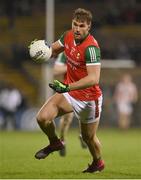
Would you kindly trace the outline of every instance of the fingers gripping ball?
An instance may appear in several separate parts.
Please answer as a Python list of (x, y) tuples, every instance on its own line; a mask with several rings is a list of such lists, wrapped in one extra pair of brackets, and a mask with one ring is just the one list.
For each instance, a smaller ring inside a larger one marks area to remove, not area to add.
[(47, 43), (45, 40), (35, 40), (33, 41), (32, 41), (29, 47), (29, 52), (30, 56), (34, 61), (39, 62), (44, 62), (49, 60), (52, 54), (52, 49)]

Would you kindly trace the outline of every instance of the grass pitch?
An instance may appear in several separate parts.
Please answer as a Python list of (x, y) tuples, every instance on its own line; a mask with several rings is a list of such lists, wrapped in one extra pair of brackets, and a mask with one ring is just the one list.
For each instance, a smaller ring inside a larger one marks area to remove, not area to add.
[(60, 157), (57, 151), (50, 155), (44, 160), (36, 160), (34, 157), (35, 152), (46, 145), (47, 145), (47, 140), (43, 133), (39, 132), (0, 132), (0, 178), (2, 179), (6, 178), (13, 179), (70, 179), (85, 179), (120, 178), (141, 178), (141, 129), (135, 129), (127, 131), (122, 131), (115, 129), (99, 129), (98, 136), (101, 140), (102, 144), (103, 157), (106, 163), (106, 169), (100, 173), (92, 174), (83, 174), (82, 170), (86, 168), (87, 164), (91, 162), (91, 159), (88, 150), (81, 149), (80, 143), (78, 137), (78, 130), (69, 130), (67, 138), (67, 157)]

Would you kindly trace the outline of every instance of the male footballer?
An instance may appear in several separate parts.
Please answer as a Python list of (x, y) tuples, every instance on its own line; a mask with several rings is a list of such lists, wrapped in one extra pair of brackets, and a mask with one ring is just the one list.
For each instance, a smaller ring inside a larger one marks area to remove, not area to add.
[(102, 171), (104, 168), (104, 162), (101, 155), (101, 148), (99, 140), (96, 134), (98, 127), (100, 118), (102, 102), (102, 94), (99, 84), (101, 64), (100, 61), (100, 49), (98, 44), (94, 37), (89, 33), (91, 27), (92, 19), (92, 15), (90, 11), (83, 9), (79, 8), (74, 11), (72, 22), (72, 29), (65, 32), (60, 38), (60, 39), (52, 44), (52, 56), (55, 56), (64, 51), (65, 55), (67, 59), (67, 71), (65, 79), (63, 83), (55, 79), (52, 84), (49, 84), (50, 88), (51, 88), (57, 92), (53, 96), (49, 98), (41, 108), (37, 115), (37, 121), (39, 125), (42, 130), (47, 136), (49, 140), (49, 145), (44, 148), (40, 150), (35, 154), (35, 158), (40, 159), (45, 159), (51, 152), (58, 151), (64, 148), (64, 144), (57, 136), (55, 131), (55, 127), (54, 120), (55, 118), (71, 112), (74, 112), (75, 117), (80, 121), (81, 127), (81, 131), (83, 139), (87, 145), (89, 149), (90, 153), (92, 157), (92, 162), (82, 173), (93, 173), (97, 171)]

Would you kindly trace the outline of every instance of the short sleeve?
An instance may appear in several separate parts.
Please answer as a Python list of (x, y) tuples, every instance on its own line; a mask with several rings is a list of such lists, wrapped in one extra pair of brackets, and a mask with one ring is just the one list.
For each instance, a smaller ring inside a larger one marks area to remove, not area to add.
[(64, 32), (59, 39), (60, 40), (58, 40), (61, 46), (64, 47), (64, 38), (66, 34), (66, 32)]
[(87, 47), (85, 54), (86, 64), (87, 65), (99, 65), (102, 63), (100, 61), (101, 57), (100, 48), (94, 46), (91, 46)]

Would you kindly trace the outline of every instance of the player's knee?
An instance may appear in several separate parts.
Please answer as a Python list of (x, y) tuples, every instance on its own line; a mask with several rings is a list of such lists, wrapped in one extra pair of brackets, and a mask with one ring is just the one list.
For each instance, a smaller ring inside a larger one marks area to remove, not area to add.
[(42, 112), (39, 112), (36, 117), (38, 124), (49, 124), (50, 121), (46, 113)]
[(38, 123), (38, 124), (43, 123), (45, 119), (42, 113), (38, 113), (36, 117), (36, 119)]

